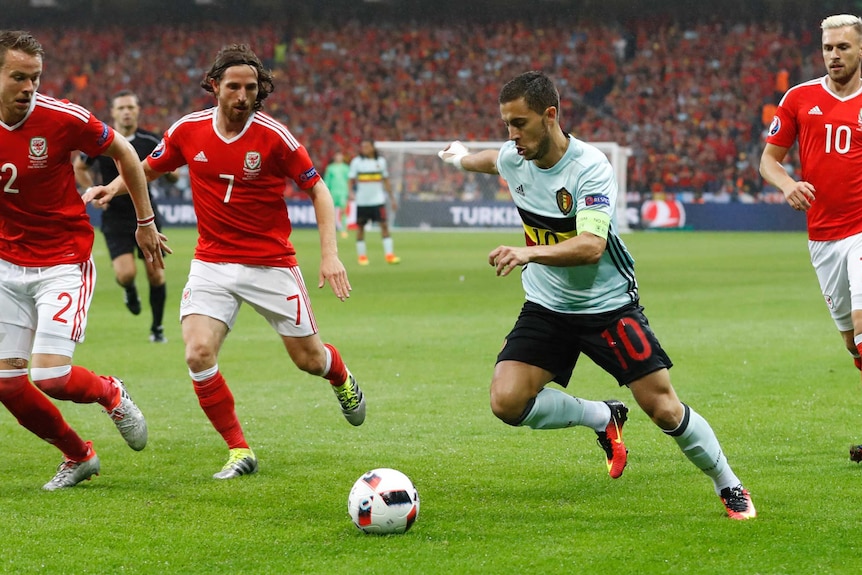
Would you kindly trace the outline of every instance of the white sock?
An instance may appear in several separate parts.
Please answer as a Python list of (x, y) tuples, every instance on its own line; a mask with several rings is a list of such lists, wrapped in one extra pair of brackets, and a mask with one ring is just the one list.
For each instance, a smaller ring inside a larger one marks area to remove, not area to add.
[(218, 371), (218, 363), (212, 367), (196, 373), (191, 371), (189, 368), (189, 374), (193, 381), (197, 382), (201, 382), (206, 380), (214, 376)]
[(590, 427), (598, 431), (604, 430), (610, 421), (610, 409), (604, 402), (590, 401), (575, 397), (556, 389), (550, 388), (543, 388), (536, 397), (532, 408), (520, 424), (535, 429), (554, 429), (565, 428), (580, 425)]
[(664, 432), (672, 436), (688, 459), (697, 467), (713, 480), (716, 494), (720, 494), (721, 489), (728, 487), (733, 487), (741, 483), (730, 467), (713, 430), (705, 419), (688, 406), (684, 404), (685, 410), (682, 423), (674, 430)]
[(382, 242), (383, 244), (384, 253), (387, 255), (392, 254), (394, 249), (393, 240), (391, 236), (389, 237), (383, 238)]
[(329, 374), (332, 366), (332, 353), (328, 347), (324, 346), (325, 356), (325, 364), (323, 374)]
[(367, 253), (365, 240), (362, 241), (357, 241), (356, 243), (356, 247), (358, 256), (365, 256)]

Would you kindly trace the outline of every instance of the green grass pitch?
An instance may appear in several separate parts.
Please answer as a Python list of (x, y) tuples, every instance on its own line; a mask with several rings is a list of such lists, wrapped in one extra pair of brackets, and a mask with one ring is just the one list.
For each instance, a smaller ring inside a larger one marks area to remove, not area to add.
[[(728, 520), (711, 484), (633, 404), (630, 395), (585, 358), (578, 364), (569, 392), (591, 399), (623, 398), (633, 408), (625, 432), (631, 460), (621, 480), (610, 480), (593, 432), (584, 428), (540, 432), (506, 426), (494, 418), (488, 406), (488, 386), (496, 354), (523, 301), (519, 278), (496, 278), (486, 256), (499, 243), (521, 244), (519, 232), (449, 233), (394, 232), (401, 266), (384, 264), (378, 234), (368, 234), (370, 267), (357, 267), (352, 238), (338, 240), (353, 288), (351, 299), (341, 304), (327, 287), (317, 291), (318, 245), (316, 231), (295, 231), (294, 238), (323, 339), (338, 346), (368, 397), (368, 417), (363, 427), (353, 428), (343, 418), (325, 381), (297, 371), (268, 325), (247, 306), (224, 347), (219, 364), (236, 397), (237, 411), (260, 462), (259, 474), (223, 483), (210, 478), (225, 462), (228, 451), (199, 408), (185, 367), (177, 310), (194, 244), (194, 230), (169, 228), (167, 345), (148, 343), (148, 305), (140, 317), (131, 317), (114, 282), (102, 236), (97, 234), (95, 255), (100, 275), (84, 343), (76, 351), (75, 364), (123, 378), (148, 419), (151, 439), (144, 452), (130, 451), (99, 407), (61, 402), (61, 411), (84, 438), (93, 440), (102, 461), (102, 475), (71, 489), (49, 494), (40, 490), (60, 461), (59, 453), (21, 428), (5, 410), (0, 411), (3, 463), (0, 467), (0, 572), (64, 574), (104, 573), (421, 574), (773, 574), (858, 573), (862, 541), (858, 507), (862, 468), (848, 460), (847, 446), (862, 441), (859, 377), (822, 303), (802, 233), (637, 233), (623, 237), (636, 259), (642, 301), (652, 325), (676, 365), (671, 372), (678, 394), (711, 422), (733, 467), (753, 495), (760, 517), (747, 523)], [(421, 494), (421, 513), (414, 527), (404, 536), (365, 536), (350, 523), (345, 502), (353, 480), (370, 468), (395, 467), (410, 476)], [(138, 273), (139, 291), (146, 297), (144, 274)]]

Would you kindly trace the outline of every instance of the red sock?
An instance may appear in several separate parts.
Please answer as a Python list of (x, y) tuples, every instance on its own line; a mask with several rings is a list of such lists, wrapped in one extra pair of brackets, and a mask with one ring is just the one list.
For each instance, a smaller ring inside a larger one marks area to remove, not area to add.
[(217, 372), (213, 377), (200, 382), (194, 381), (194, 390), (198, 397), (199, 404), (214, 427), (221, 435), (230, 449), (239, 448), (250, 448), (244, 437), (241, 426), (236, 415), (234, 398), (221, 373)]
[(17, 377), (0, 379), (0, 400), (21, 425), (43, 440), (56, 446), (67, 458), (77, 461), (87, 459), (89, 447), (67, 423), (55, 405), (29, 381), (26, 374)]
[[(862, 357), (854, 357), (854, 363), (857, 368), (858, 369), (862, 370)], [(860, 342), (860, 343), (856, 345), (857, 350), (861, 356), (862, 354), (862, 342)]]
[(340, 386), (346, 382), (348, 376), (346, 367), (339, 353), (335, 347), (330, 344), (326, 343), (323, 345), (330, 351), (331, 357), (331, 363), (329, 371), (323, 377), (329, 380), (333, 386)]
[(116, 407), (120, 400), (120, 393), (119, 388), (115, 387), (111, 378), (106, 376), (100, 376), (84, 368), (77, 366), (72, 366), (70, 374), (59, 377), (36, 381), (38, 387), (49, 396), (59, 400), (70, 400), (74, 402), (83, 404), (98, 403), (108, 410)]

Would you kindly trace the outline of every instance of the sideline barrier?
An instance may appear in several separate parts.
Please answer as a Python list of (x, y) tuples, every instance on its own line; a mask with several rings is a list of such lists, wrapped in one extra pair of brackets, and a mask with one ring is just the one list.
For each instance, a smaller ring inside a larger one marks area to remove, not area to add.
[[(661, 201), (648, 201), (641, 204), (629, 204), (626, 215), (630, 229), (662, 230), (681, 229), (700, 231), (806, 231), (805, 215), (795, 211), (785, 204), (752, 204), (730, 203), (686, 204), (673, 200)], [(516, 207), (511, 202), (454, 202), (402, 201), (392, 223), (394, 228), (439, 229), (485, 229), (522, 227), (521, 221)], [(193, 226), (197, 223), (191, 202), (180, 200), (159, 200), (156, 205), (168, 226)], [(293, 228), (304, 228), (316, 226), (313, 205), (309, 202), (287, 202)], [(101, 211), (88, 206), (92, 224), (98, 229), (101, 219)]]

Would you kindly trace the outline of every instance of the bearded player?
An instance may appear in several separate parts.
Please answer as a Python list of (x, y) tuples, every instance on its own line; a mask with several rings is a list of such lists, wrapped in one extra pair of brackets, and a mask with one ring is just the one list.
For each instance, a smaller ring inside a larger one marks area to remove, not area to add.
[[(284, 199), (284, 189), (290, 179), (311, 198), (320, 235), (321, 259), (318, 288), (328, 282), (335, 295), (344, 302), (351, 289), (344, 266), (338, 257), (334, 205), (328, 188), (316, 170), (305, 148), (286, 127), (262, 111), (263, 100), (274, 90), (272, 74), (246, 44), (223, 47), (200, 85), (215, 97), (217, 106), (183, 116), (165, 133), (162, 141), (142, 165), (149, 181), (188, 164), (199, 237), (180, 307), (186, 362), (200, 406), (229, 448), (228, 460), (214, 478), (229, 479), (257, 472), (258, 460), (248, 444), (235, 411), (234, 398), (219, 367), (218, 354), (237, 317), (241, 304), (245, 301), (263, 316), (278, 333), (292, 361), (301, 370), (328, 380), (349, 423), (358, 427), (365, 420), (365, 398), (334, 345), (322, 343), (290, 237), (291, 225)], [(124, 187), (118, 178), (107, 187), (93, 188), (84, 198), (102, 206)]]

